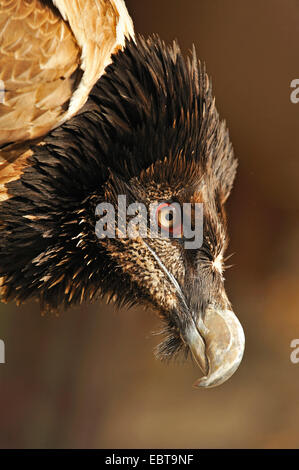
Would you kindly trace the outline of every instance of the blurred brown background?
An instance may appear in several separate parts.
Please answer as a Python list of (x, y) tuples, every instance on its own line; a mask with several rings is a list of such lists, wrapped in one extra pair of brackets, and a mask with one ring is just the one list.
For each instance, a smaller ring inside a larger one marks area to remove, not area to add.
[(198, 370), (192, 363), (164, 365), (154, 359), (152, 349), (160, 339), (150, 334), (160, 326), (153, 313), (136, 309), (118, 312), (103, 303), (71, 310), (58, 317), (41, 317), (38, 306), (32, 303), (17, 309), (13, 304), (0, 307), (0, 336), (6, 343), (6, 365), (0, 365), (0, 447), (95, 448), (154, 448), (299, 447), (299, 366), (290, 362), (290, 341), (299, 337), (299, 211), (299, 106), (290, 102), (290, 81), (299, 77), (298, 41), (299, 37), (299, 0), (160, 0), (127, 0), (127, 5), (135, 23), (136, 31), (147, 35), (155, 32), (168, 42), (177, 37), (185, 53), (194, 43), (212, 78), (218, 109), (228, 123), (239, 165), (238, 177), (228, 207), (229, 211), (231, 240), (229, 252), (236, 252), (231, 261), (236, 265), (226, 273), (226, 285), (229, 296), (244, 327), (247, 341), (244, 359), (237, 373), (225, 384), (213, 390), (195, 390), (190, 386), (198, 376)]

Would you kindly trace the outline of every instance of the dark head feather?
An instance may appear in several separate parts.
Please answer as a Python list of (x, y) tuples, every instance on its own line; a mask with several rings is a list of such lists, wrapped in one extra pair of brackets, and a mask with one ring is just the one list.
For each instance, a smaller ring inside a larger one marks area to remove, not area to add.
[[(184, 59), (177, 44), (166, 46), (156, 35), (147, 39), (139, 37), (136, 42), (128, 41), (123, 52), (118, 52), (90, 94), (89, 101), (79, 114), (47, 136), (42, 145), (34, 146), (26, 168), (17, 180), (8, 184), (9, 199), (0, 204), (1, 237), (0, 242), (0, 275), (3, 280), (2, 299), (22, 302), (30, 297), (39, 299), (43, 309), (56, 309), (86, 300), (93, 300), (107, 294), (120, 304), (151, 303), (167, 317), (167, 308), (151, 297), (151, 291), (141, 288), (137, 277), (124, 268), (113, 252), (117, 245), (100, 243), (95, 234), (95, 209), (97, 204), (107, 199), (113, 188), (115, 192), (127, 192), (129, 186), (133, 195), (146, 198), (146, 193), (162, 187), (161, 196), (168, 191), (180, 198), (204, 185), (208, 205), (207, 220), (208, 245), (204, 245), (200, 256), (208, 261), (225, 242), (225, 221), (223, 205), (231, 190), (236, 170), (236, 163), (225, 124), (219, 119), (205, 67), (198, 62), (194, 48), (191, 57)], [(176, 336), (170, 336), (166, 350), (171, 351), (179, 348)], [(169, 321), (168, 327), (171, 331), (177, 327)], [(213, 251), (210, 245), (214, 239)]]

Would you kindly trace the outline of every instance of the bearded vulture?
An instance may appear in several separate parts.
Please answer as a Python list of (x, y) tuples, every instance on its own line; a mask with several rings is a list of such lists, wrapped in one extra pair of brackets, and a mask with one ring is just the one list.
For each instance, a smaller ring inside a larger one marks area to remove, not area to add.
[[(190, 353), (202, 371), (202, 377), (194, 384), (199, 387), (211, 387), (221, 384), (233, 374), (241, 362), (245, 343), (243, 330), (233, 311), (224, 289), (224, 255), (228, 242), (226, 217), (224, 206), (232, 188), (237, 166), (226, 125), (219, 117), (205, 67), (197, 59), (195, 50), (185, 59), (176, 42), (167, 46), (157, 35), (146, 38), (134, 34), (133, 24), (123, 0), (0, 0), (0, 290), (2, 302), (15, 301), (18, 305), (29, 299), (39, 300), (42, 311), (59, 310), (84, 301), (94, 301), (106, 296), (119, 306), (139, 304), (153, 308), (162, 320), (164, 339), (155, 352), (160, 359), (169, 359), (181, 352)], [(126, 196), (127, 204), (137, 202), (148, 208), (152, 202), (159, 202), (157, 219), (159, 226), (167, 225), (169, 236), (117, 237), (98, 237), (95, 228), (99, 219), (98, 206), (104, 202), (116, 207), (119, 195)], [(200, 204), (203, 209), (203, 238), (200, 246), (187, 250), (183, 236), (170, 236), (173, 220), (164, 210), (173, 204)]]

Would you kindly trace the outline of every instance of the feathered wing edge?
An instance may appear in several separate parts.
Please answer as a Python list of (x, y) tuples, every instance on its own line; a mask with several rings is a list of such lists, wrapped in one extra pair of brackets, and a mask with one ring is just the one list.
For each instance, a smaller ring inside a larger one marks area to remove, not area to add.
[(112, 54), (123, 48), (125, 43), (125, 38), (134, 38), (134, 30), (133, 23), (123, 0), (53, 0), (54, 5), (57, 7), (64, 20), (69, 23), (79, 46), (82, 52), (81, 57), (81, 68), (83, 71), (83, 75), (77, 89), (71, 99), (69, 107), (60, 124), (71, 118), (84, 105), (93, 86), (103, 73), (106, 67), (111, 61)]
[[(28, 22), (29, 35), (25, 27), (27, 41), (30, 34), (40, 34), (45, 51), (41, 49), (41, 61), (51, 52), (51, 57), (56, 57), (52, 50), (55, 43), (62, 44), (57, 34), (65, 45), (64, 36), (73, 44), (73, 49), (69, 47), (61, 48), (57, 53), (61, 67), (61, 54), (71, 50), (73, 57), (65, 57), (65, 61), (72, 69), (76, 68), (76, 79), (74, 79), (74, 90), (69, 86), (64, 93), (57, 93), (58, 84), (54, 90), (60, 100), (63, 94), (65, 102), (69, 99), (68, 107), (65, 112), (65, 105), (54, 108), (50, 96), (45, 96), (46, 86), (40, 90), (34, 88), (35, 81), (26, 83), (28, 89), (20, 98), (12, 96), (11, 102), (0, 104), (0, 112), (8, 113), (16, 118), (23, 114), (28, 116), (32, 112), (34, 118), (36, 112), (22, 107), (26, 106), (26, 96), (30, 96), (30, 103), (43, 95), (43, 99), (35, 104), (37, 110), (41, 107), (42, 116), (34, 121), (28, 121), (25, 129), (12, 129), (5, 133), (11, 138), (6, 143), (16, 140), (17, 144), (13, 143), (0, 150), (0, 201), (7, 199), (6, 184), (18, 178), (26, 163), (27, 158), (32, 154), (30, 148), (34, 142), (26, 139), (35, 139), (35, 143), (46, 133), (68, 120), (80, 110), (86, 101), (93, 86), (103, 73), (105, 68), (111, 61), (112, 54), (124, 47), (125, 38), (134, 38), (134, 32), (133, 23), (129, 15), (123, 0), (52, 0), (57, 10), (52, 11), (48, 6), (49, 2), (44, 5), (40, 4), (36, 15), (32, 16), (34, 5), (23, 5), (24, 12), (20, 11), (17, 3), (6, 10), (0, 8), (0, 15), (7, 15), (6, 25), (12, 22), (11, 15), (13, 10), (17, 21), (21, 18), (24, 23)], [(41, 83), (48, 83), (49, 94), (53, 93), (53, 86), (56, 82), (51, 83), (51, 70), (49, 60), (40, 66)], [(38, 66), (27, 60), (29, 68), (24, 76), (29, 76), (31, 68)], [(24, 42), (19, 41), (20, 47), (28, 48)], [(75, 57), (74, 50), (81, 53), (81, 57)], [(45, 32), (39, 32), (43, 26), (46, 22)], [(47, 103), (53, 107), (47, 111)], [(48, 30), (52, 27), (53, 31), (51, 36)], [(49, 69), (48, 76), (42, 76)], [(5, 99), (9, 99), (9, 94), (5, 94)], [(6, 127), (7, 119), (2, 123)], [(48, 124), (45, 117), (49, 115)], [(48, 33), (49, 41), (45, 41)], [(18, 88), (23, 89), (19, 82)], [(60, 20), (58, 14), (62, 15)]]

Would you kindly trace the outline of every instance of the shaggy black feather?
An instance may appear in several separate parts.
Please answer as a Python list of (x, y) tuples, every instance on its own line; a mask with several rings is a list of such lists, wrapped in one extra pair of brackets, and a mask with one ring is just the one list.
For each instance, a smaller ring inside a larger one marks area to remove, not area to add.
[[(9, 199), (0, 204), (0, 275), (3, 279), (3, 299), (21, 302), (29, 298), (39, 298), (43, 309), (58, 309), (88, 299), (93, 300), (108, 293), (119, 305), (151, 302), (150, 297), (140, 290), (107, 254), (95, 235), (95, 207), (104, 197), (103, 187), (112, 174), (127, 182), (157, 161), (167, 157), (171, 162), (180, 156), (189, 164), (176, 168), (170, 165), (160, 172), (160, 180), (174, 183), (182, 179), (185, 168), (200, 167), (215, 201), (216, 210), (220, 212), (233, 184), (236, 168), (236, 163), (225, 124), (220, 122), (214, 103), (210, 84), (204, 66), (199, 65), (194, 50), (191, 58), (184, 59), (176, 42), (169, 48), (155, 35), (148, 39), (138, 38), (136, 42), (128, 41), (124, 50), (114, 55), (112, 63), (90, 93), (89, 101), (79, 114), (47, 136), (42, 146), (35, 146), (27, 167), (19, 179), (8, 184)], [(171, 335), (160, 351), (173, 352), (181, 346), (176, 337)]]

